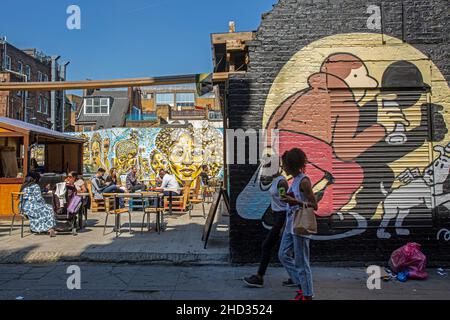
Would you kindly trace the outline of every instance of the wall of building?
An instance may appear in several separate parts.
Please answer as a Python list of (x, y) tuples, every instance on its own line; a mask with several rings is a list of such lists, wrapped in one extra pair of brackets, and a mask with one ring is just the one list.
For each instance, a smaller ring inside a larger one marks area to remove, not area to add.
[[(318, 212), (319, 234), (312, 237), (312, 259), (318, 261), (351, 261), (355, 263), (386, 261), (393, 250), (410, 241), (420, 242), (432, 263), (450, 262), (450, 198), (449, 155), (450, 99), (448, 83), (450, 79), (449, 55), (448, 0), (412, 1), (385, 1), (376, 9), (373, 1), (280, 0), (269, 13), (264, 15), (255, 40), (249, 43), (250, 59), (249, 73), (242, 75), (232, 75), (229, 83), (228, 112), (230, 129), (279, 129), (278, 154), (295, 147), (303, 148), (309, 159), (307, 172), (320, 199)], [(269, 197), (261, 186), (259, 164), (229, 164), (232, 209), (230, 231), (231, 258), (235, 262), (253, 262), (259, 259), (261, 242), (267, 233)], [(383, 11), (382, 31), (377, 28), (377, 9)]]
[[(7, 43), (6, 48), (7, 55), (11, 57), (11, 69), (17, 72), (19, 67), (19, 62), (23, 63), (23, 73), (25, 73), (25, 66), (28, 65), (31, 67), (31, 76), (29, 81), (38, 81), (38, 72), (47, 75), (48, 79), (51, 80), (51, 64), (43, 63), (21, 50)], [(37, 118), (31, 122), (40, 125), (49, 126), (52, 124), (46, 119), (50, 117), (50, 92), (43, 92), (33, 91), (28, 93), (27, 105), (29, 109), (28, 115), (28, 119)], [(48, 113), (46, 114), (38, 112), (38, 101), (40, 95), (41, 96), (48, 100)], [(0, 57), (3, 57), (4, 46), (0, 45)], [(17, 100), (17, 92), (11, 92), (10, 97), (14, 96), (14, 100)], [(18, 103), (14, 103), (14, 108), (24, 108)], [(23, 78), (19, 79), (15, 77), (16, 81), (23, 81)], [(0, 108), (4, 110), (4, 106)], [(23, 114), (21, 114), (22, 118)]]

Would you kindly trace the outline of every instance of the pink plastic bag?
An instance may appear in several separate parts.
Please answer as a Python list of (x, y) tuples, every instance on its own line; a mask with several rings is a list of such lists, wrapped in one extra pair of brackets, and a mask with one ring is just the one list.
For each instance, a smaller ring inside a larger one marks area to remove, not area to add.
[(426, 269), (427, 257), (420, 251), (421, 245), (417, 243), (409, 243), (404, 246), (398, 249), (393, 252), (390, 259), (389, 264), (393, 272), (397, 273), (405, 271), (408, 271), (409, 275), (408, 277), (412, 279), (426, 279), (428, 276)]

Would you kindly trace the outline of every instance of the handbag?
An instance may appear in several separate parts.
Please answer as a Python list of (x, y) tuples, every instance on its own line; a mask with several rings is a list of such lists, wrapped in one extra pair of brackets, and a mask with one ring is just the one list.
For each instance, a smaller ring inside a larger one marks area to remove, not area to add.
[(76, 195), (74, 195), (71, 200), (67, 209), (68, 213), (74, 215), (72, 214), (76, 214), (78, 212), (82, 205), (82, 199), (80, 196)]
[(314, 209), (308, 206), (305, 203), (295, 211), (294, 214), (292, 225), (293, 230), (293, 234), (298, 235), (306, 235), (317, 234), (317, 223), (315, 214)]

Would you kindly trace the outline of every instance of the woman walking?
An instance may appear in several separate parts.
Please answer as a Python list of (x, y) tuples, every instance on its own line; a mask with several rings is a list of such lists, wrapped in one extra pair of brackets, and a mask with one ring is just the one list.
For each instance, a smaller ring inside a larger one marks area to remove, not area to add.
[(21, 209), (25, 215), (29, 218), (31, 231), (37, 233), (48, 232), (52, 238), (56, 235), (55, 229), (56, 223), (53, 210), (51, 206), (47, 204), (42, 196), (41, 190), (38, 184), (40, 177), (39, 173), (34, 172), (30, 172), (25, 179), (25, 181), (21, 188), (22, 195), (20, 203)]
[[(305, 169), (307, 161), (306, 155), (301, 149), (295, 148), (284, 153), (282, 157), (282, 165), (285, 172), (289, 175), (293, 177), (293, 181), (286, 195), (280, 199), (288, 204), (288, 210), (285, 229), (282, 238), (279, 251), (279, 259), (287, 271), (291, 278), (300, 287), (294, 300), (310, 300), (314, 297), (312, 274), (310, 266), (310, 239), (306, 236), (295, 235), (293, 231), (293, 219), (294, 213), (300, 206), (305, 205), (317, 210), (318, 208), (317, 201), (312, 190), (311, 181), (305, 173)], [(289, 254), (293, 249), (294, 257)]]
[[(287, 203), (281, 201), (280, 194), (284, 194), (289, 188), (287, 180), (279, 170), (272, 178), (273, 180), (269, 192), (271, 196), (271, 208), (273, 212), (274, 219), (274, 223), (262, 245), (261, 259), (259, 268), (256, 274), (242, 279), (247, 286), (261, 288), (264, 284), (264, 278), (271, 256), (272, 249), (279, 243), (281, 232), (286, 220), (286, 214), (288, 207)], [(289, 281), (285, 283), (289, 285)]]

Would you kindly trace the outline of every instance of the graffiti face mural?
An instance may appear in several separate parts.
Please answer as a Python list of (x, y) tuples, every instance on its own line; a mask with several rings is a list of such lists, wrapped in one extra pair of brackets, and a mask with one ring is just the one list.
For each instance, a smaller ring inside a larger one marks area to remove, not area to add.
[(117, 169), (119, 175), (124, 177), (133, 165), (137, 167), (140, 178), (150, 180), (155, 179), (160, 170), (164, 169), (173, 173), (180, 182), (190, 181), (194, 182), (201, 172), (202, 166), (206, 164), (209, 170), (209, 174), (214, 178), (221, 178), (223, 174), (223, 132), (219, 129), (208, 127), (198, 129), (188, 128), (162, 128), (139, 129), (118, 128), (82, 134), (86, 141), (84, 152), (84, 165), (85, 173), (92, 174), (100, 167), (109, 170), (112, 165)]
[[(355, 229), (336, 234), (321, 234), (311, 237), (318, 240), (336, 239), (362, 233), (368, 225), (379, 224), (378, 238), (388, 238), (392, 235), (387, 229), (394, 226), (398, 236), (408, 235), (409, 231), (405, 225), (409, 217), (416, 219), (427, 215), (431, 220), (431, 210), (437, 206), (446, 205), (450, 200), (440, 186), (446, 181), (449, 174), (447, 147), (442, 146), (442, 142), (449, 141), (446, 131), (438, 135), (432, 134), (430, 120), (447, 123), (440, 111), (449, 107), (445, 98), (448, 94), (447, 83), (437, 67), (415, 48), (394, 38), (388, 37), (387, 43), (396, 46), (384, 46), (377, 42), (380, 35), (370, 34), (348, 34), (328, 37), (311, 44), (293, 56), (276, 78), (267, 99), (264, 113), (263, 126), (268, 132), (267, 144), (279, 155), (297, 146), (305, 151), (309, 161), (306, 171), (312, 182), (319, 202), (319, 210), (315, 213), (320, 217), (338, 216), (332, 221), (355, 220)], [(237, 211), (243, 217), (249, 219), (261, 219), (270, 201), (265, 180), (260, 166), (250, 182), (237, 199)], [(276, 146), (269, 145), (275, 129), (278, 133), (278, 142)], [(374, 44), (369, 49), (366, 44)], [(363, 42), (366, 46), (357, 46)], [(262, 196), (268, 200), (261, 201)]]

